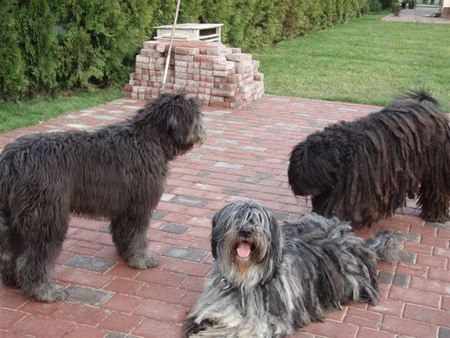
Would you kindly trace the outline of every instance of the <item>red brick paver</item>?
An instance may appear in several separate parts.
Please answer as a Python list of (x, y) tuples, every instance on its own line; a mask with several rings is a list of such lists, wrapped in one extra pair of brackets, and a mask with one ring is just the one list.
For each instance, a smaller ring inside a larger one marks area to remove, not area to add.
[[(240, 110), (205, 109), (205, 117), (208, 129), (208, 139), (203, 145), (173, 162), (165, 193), (154, 214), (149, 232), (150, 249), (160, 257), (161, 264), (154, 269), (143, 271), (129, 269), (115, 251), (104, 220), (72, 216), (67, 238), (55, 269), (55, 280), (72, 291), (70, 300), (55, 304), (43, 304), (24, 299), (17, 290), (0, 285), (0, 337), (149, 337), (174, 338), (181, 337), (181, 324), (185, 314), (201, 292), (203, 282), (211, 268), (212, 258), (209, 252), (210, 219), (218, 209), (237, 198), (249, 198), (257, 200), (273, 210), (279, 219), (297, 218), (310, 211), (310, 204), (305, 198), (294, 198), (288, 186), (286, 173), (290, 151), (294, 145), (310, 133), (338, 120), (348, 120), (365, 115), (378, 108), (371, 106), (265, 95), (259, 100)], [(372, 229), (359, 231), (360, 235), (365, 237), (380, 229), (392, 229), (401, 233), (408, 256), (399, 264), (378, 264), (382, 272), (381, 297), (379, 305), (351, 304), (342, 311), (330, 313), (324, 323), (315, 323), (297, 332), (293, 337), (356, 337), (360, 338), (405, 336), (416, 337), (450, 337), (450, 273), (449, 224), (427, 224), (418, 218), (414, 201), (409, 201), (407, 206), (392, 218), (381, 221)], [(141, 101), (122, 99), (106, 105), (62, 116), (38, 125), (0, 134), (0, 148), (22, 134), (77, 128), (92, 128), (124, 119), (145, 103)]]

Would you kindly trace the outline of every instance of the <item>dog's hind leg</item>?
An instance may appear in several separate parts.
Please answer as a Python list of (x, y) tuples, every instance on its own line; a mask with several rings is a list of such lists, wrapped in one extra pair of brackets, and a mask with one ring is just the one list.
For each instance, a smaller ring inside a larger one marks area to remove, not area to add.
[(17, 286), (17, 281), (15, 275), (15, 266), (16, 266), (14, 257), (9, 245), (4, 243), (0, 245), (0, 274), (3, 284), (7, 286)]
[(56, 259), (61, 250), (64, 239), (68, 226), (69, 212), (61, 212), (58, 208), (58, 204), (49, 204), (41, 200), (40, 205), (30, 210), (26, 210), (26, 216), (20, 217), (20, 224), (14, 227), (15, 230), (13, 236), (15, 244), (13, 249), (16, 255), (16, 273), (17, 281), (21, 289), (25, 296), (34, 298), (40, 301), (51, 302), (63, 300), (67, 297), (67, 293), (62, 286), (56, 285), (50, 283), (53, 267)]
[(119, 253), (131, 268), (144, 269), (153, 267), (159, 264), (158, 258), (152, 255), (148, 250), (147, 230), (148, 228), (150, 217), (149, 213), (139, 214), (127, 213), (112, 219), (111, 224), (111, 228), (113, 240)]
[(450, 174), (450, 144), (440, 145), (438, 149), (432, 150), (427, 153), (426, 167), (423, 169), (418, 196), (418, 205), (421, 209), (420, 217), (426, 221), (435, 222), (446, 222), (449, 218), (449, 212), (448, 212), (450, 192), (450, 182), (448, 178)]
[(0, 265), (0, 272), (2, 281), (4, 285), (12, 287), (17, 286), (18, 284), (15, 274), (15, 267), (16, 265), (15, 260), (11, 255), (8, 259), (4, 259), (4, 260)]
[(449, 204), (449, 198), (447, 194), (444, 190), (444, 187), (426, 182), (422, 182), (419, 190), (418, 199), (418, 204), (421, 208), (421, 212), (420, 217), (426, 221), (435, 222), (446, 222), (449, 218), (448, 208)]
[(13, 287), (14, 286), (18, 286), (16, 275), (16, 257), (11, 249), (9, 245), (5, 245), (0, 248), (0, 273), (2, 281), (4, 285)]
[(15, 275), (15, 265), (16, 267), (14, 256), (10, 244), (11, 238), (10, 240), (9, 222), (8, 217), (6, 217), (4, 212), (0, 212), (0, 274), (3, 284), (9, 286), (17, 286), (17, 281)]

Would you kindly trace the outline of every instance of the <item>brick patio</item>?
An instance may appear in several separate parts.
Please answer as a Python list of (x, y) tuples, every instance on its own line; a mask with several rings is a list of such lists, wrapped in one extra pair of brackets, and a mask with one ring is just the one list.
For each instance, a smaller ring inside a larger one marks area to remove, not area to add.
[[(58, 259), (55, 273), (57, 282), (66, 286), (70, 295), (69, 301), (52, 304), (43, 304), (24, 299), (17, 290), (0, 285), (0, 337), (106, 337), (111, 338), (140, 337), (181, 338), (181, 323), (187, 310), (196, 300), (203, 287), (204, 278), (210, 271), (212, 260), (209, 250), (210, 223), (214, 212), (235, 198), (248, 198), (257, 200), (273, 210), (280, 220), (298, 217), (310, 211), (308, 201), (294, 198), (288, 187), (286, 174), (289, 154), (292, 146), (308, 134), (337, 120), (357, 118), (378, 108), (371, 106), (265, 95), (259, 100), (240, 110), (204, 109), (209, 134), (205, 144), (173, 162), (165, 193), (153, 217), (149, 233), (151, 250), (160, 256), (161, 264), (155, 269), (141, 271), (128, 268), (117, 255), (111, 241), (106, 221), (76, 217), (72, 218), (63, 251)], [(324, 323), (315, 323), (298, 332), (294, 337), (440, 337), (450, 337), (450, 251), (449, 247), (450, 224), (426, 224), (416, 216), (415, 205), (412, 201), (395, 216), (379, 223), (373, 230), (358, 232), (363, 236), (382, 228), (397, 230), (408, 253), (398, 265), (380, 264), (381, 299), (377, 307), (353, 303), (342, 311), (330, 313)], [(0, 135), (0, 148), (18, 136), (26, 133), (79, 128), (89, 129), (123, 119), (145, 103), (141, 101), (122, 99), (106, 105), (70, 114), (33, 126)]]

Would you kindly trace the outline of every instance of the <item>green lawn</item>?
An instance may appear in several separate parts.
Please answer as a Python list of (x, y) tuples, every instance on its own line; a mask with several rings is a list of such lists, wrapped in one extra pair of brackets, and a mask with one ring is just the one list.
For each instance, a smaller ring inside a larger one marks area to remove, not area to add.
[(423, 88), (429, 89), (441, 103), (446, 111), (450, 111), (450, 25), (438, 24), (395, 23), (381, 21), (381, 15), (368, 15), (344, 25), (340, 25), (323, 31), (318, 31), (301, 38), (280, 43), (275, 46), (253, 54), (254, 59), (261, 61), (260, 69), (265, 75), (265, 89), (267, 93), (283, 95), (383, 105), (389, 103), (394, 96), (405, 90)]
[[(323, 31), (317, 31), (298, 39), (280, 43), (275, 46), (252, 54), (254, 58), (261, 61), (260, 69), (265, 75), (265, 88), (267, 93), (303, 97), (383, 105), (389, 103), (394, 96), (407, 89), (427, 88), (440, 100), (445, 110), (450, 112), (450, 25), (436, 24), (390, 23), (381, 21), (381, 15), (368, 15), (344, 25), (340, 25)], [(66, 112), (75, 111), (116, 99), (122, 96), (120, 88), (91, 92), (77, 92), (70, 96), (62, 96), (56, 99), (42, 98), (22, 103), (0, 103), (0, 132), (38, 123)]]
[(55, 99), (46, 98), (42, 98), (20, 103), (0, 102), (0, 132), (35, 124), (40, 122), (67, 112), (79, 110), (98, 105), (122, 97), (122, 92), (120, 88), (113, 88), (105, 90), (99, 90), (91, 92), (76, 92), (69, 96), (61, 96)]

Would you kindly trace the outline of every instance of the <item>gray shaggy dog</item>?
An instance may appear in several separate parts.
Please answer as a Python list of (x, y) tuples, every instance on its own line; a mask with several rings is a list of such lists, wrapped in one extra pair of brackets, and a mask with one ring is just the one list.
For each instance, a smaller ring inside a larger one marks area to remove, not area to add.
[(399, 257), (399, 244), (390, 232), (380, 232), (366, 242), (352, 233), (349, 225), (335, 218), (327, 219), (313, 213), (295, 222), (289, 222), (280, 227), (271, 212), (258, 203), (253, 202), (235, 201), (225, 207), (214, 216), (212, 227), (212, 254), (215, 259), (212, 275), (207, 282), (203, 293), (188, 315), (185, 324), (185, 337), (192, 337), (264, 338), (282, 337), (314, 321), (321, 321), (328, 310), (341, 309), (341, 305), (351, 301), (376, 303), (379, 296), (377, 285), (376, 268), (377, 260), (397, 261)]
[(81, 131), (57, 132), (24, 136), (7, 145), (0, 156), (0, 272), (4, 284), (19, 287), (26, 296), (49, 302), (65, 299), (66, 293), (62, 287), (50, 283), (52, 267), (61, 249), (68, 228), (69, 212), (73, 212), (110, 218), (112, 237), (118, 251), (130, 267), (141, 269), (149, 268), (158, 264), (158, 259), (148, 252), (146, 233), (151, 215), (163, 192), (169, 161), (191, 149), (195, 144), (204, 141), (205, 131), (202, 115), (196, 102), (180, 94), (163, 94), (152, 103), (137, 111), (134, 116), (123, 122), (106, 126), (93, 132)]
[(418, 204), (421, 208), (421, 216), (424, 220), (441, 222), (448, 219), (448, 208), (450, 193), (450, 134), (449, 121), (434, 98), (426, 91), (417, 91), (406, 95), (380, 111), (354, 121), (337, 123), (310, 135), (292, 149), (288, 171), (289, 183), (295, 195), (312, 196), (313, 211), (326, 217), (335, 216), (348, 221), (356, 228), (370, 226), (381, 218), (392, 215), (398, 207), (405, 206), (406, 198), (418, 198)]

